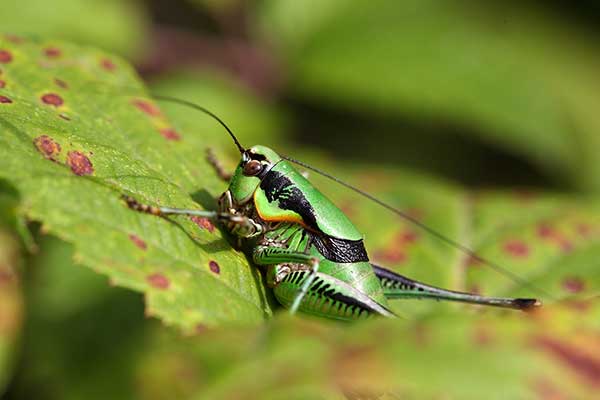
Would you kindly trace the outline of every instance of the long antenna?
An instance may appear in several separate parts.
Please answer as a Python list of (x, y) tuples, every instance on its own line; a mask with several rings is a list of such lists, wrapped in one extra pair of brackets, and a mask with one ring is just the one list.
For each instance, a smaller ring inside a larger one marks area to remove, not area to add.
[(169, 96), (159, 95), (154, 95), (153, 93), (152, 97), (158, 100), (167, 101), (171, 102), (176, 103), (190, 107), (202, 112), (212, 117), (224, 127), (230, 135), (241, 154), (245, 152), (244, 148), (240, 143), (237, 138), (229, 127), (225, 123), (222, 119), (209, 110), (201, 106), (190, 101), (185, 100)]
[(445, 243), (453, 247), (458, 249), (473, 259), (484, 264), (513, 281), (519, 284), (530, 288), (551, 299), (554, 298), (550, 294), (518, 276), (495, 262), (486, 259), (479, 255), (472, 249), (450, 238), (421, 222), (414, 217), (390, 205), (368, 193), (325, 172), (298, 160), (283, 155), (282, 158), (319, 174), (359, 194), (415, 225)]

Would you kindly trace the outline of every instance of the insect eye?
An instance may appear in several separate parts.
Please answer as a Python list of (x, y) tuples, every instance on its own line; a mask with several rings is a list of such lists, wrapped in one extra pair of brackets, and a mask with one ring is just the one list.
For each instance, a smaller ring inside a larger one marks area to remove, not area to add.
[(247, 162), (244, 167), (244, 175), (249, 176), (254, 176), (261, 172), (262, 168), (260, 161), (256, 160), (252, 160), (248, 162)]

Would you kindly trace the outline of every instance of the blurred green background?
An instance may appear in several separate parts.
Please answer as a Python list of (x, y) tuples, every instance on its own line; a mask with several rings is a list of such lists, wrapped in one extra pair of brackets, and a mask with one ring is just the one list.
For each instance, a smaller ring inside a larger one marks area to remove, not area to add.
[[(464, 226), (463, 205), (476, 210), (468, 221), (476, 239), (471, 245), (505, 264), (513, 262), (496, 247), (512, 234), (540, 239), (540, 228), (545, 221), (570, 229), (563, 247), (585, 236), (583, 226), (599, 227), (600, 158), (600, 7), (594, 1), (568, 1), (354, 0), (138, 0), (2, 0), (0, 32), (68, 41), (118, 54), (133, 65), (152, 91), (194, 100), (217, 113), (232, 127), (244, 145), (261, 143), (308, 160), (408, 208), (418, 207), (427, 214), (425, 220), (461, 241)], [(532, 320), (502, 313), (478, 314), (469, 309), (419, 304), (406, 307), (413, 318), (394, 326), (387, 322), (352, 326), (277, 318), (251, 328), (178, 329), (165, 327), (158, 319), (145, 318), (144, 298), (73, 262), (74, 247), (46, 233), (42, 224), (16, 218), (21, 195), (10, 183), (0, 180), (1, 227), (0, 266), (0, 391), (7, 400), (30, 399), (340, 398), (431, 399), (505, 398), (510, 399), (591, 399), (600, 388), (600, 333), (599, 328), (600, 244), (597, 234), (566, 256), (554, 248), (533, 260), (541, 269), (517, 263), (517, 270), (562, 301)], [(407, 255), (397, 250), (397, 225), (383, 226), (389, 215), (332, 189), (330, 195), (359, 222), (371, 241), (370, 254), (385, 264), (401, 265)], [(425, 249), (409, 256), (411, 276), (454, 287), (459, 283), (453, 269), (442, 264), (461, 265), (454, 253), (437, 253), (439, 244), (426, 238)], [(528, 290), (505, 282), (495, 273), (478, 269), (468, 272), (463, 288), (494, 294), (525, 294)], [(181, 132), (213, 128), (215, 123), (188, 109), (163, 107)], [(226, 135), (212, 135), (207, 142), (229, 156), (225, 163), (232, 167), (236, 155)], [(213, 181), (201, 188), (215, 195), (224, 188)], [(201, 160), (202, 149), (186, 149)], [(531, 208), (523, 208), (532, 198), (541, 200)], [(550, 329), (557, 337), (543, 336)]]

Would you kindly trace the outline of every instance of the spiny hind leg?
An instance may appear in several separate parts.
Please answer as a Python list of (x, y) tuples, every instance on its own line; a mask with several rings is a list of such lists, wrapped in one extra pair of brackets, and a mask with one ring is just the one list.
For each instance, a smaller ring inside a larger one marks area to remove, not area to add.
[[(287, 264), (270, 265), (268, 275), (270, 284), (274, 289), (274, 293), (279, 302), (285, 307), (292, 307), (294, 301), (298, 298), (298, 293), (305, 285), (306, 289), (297, 308), (307, 314), (341, 320), (354, 320), (372, 315), (380, 315), (388, 317), (395, 316), (391, 311), (360, 291), (345, 282), (326, 274), (318, 272), (313, 273), (306, 265)], [(310, 282), (306, 284), (310, 276), (314, 277)]]
[[(302, 272), (306, 274), (295, 290), (295, 294), (293, 299), (289, 305), (289, 310), (291, 314), (295, 314), (306, 295), (309, 288), (315, 280), (319, 267), (319, 260), (308, 254), (274, 246), (266, 246), (257, 246), (253, 254), (253, 259), (256, 264), (263, 265), (267, 265), (271, 266), (277, 264), (284, 263), (287, 265), (296, 265), (296, 269), (302, 269)], [(285, 270), (275, 272), (275, 278), (283, 273), (285, 273)], [(277, 281), (275, 279), (271, 282)]]
[(490, 306), (523, 310), (529, 310), (541, 306), (541, 302), (537, 299), (523, 298), (507, 298), (489, 297), (439, 288), (416, 281), (376, 265), (372, 264), (373, 269), (382, 286), (385, 296), (390, 299), (398, 299), (402, 298), (443, 300)]
[(206, 158), (209, 163), (213, 168), (221, 180), (228, 182), (231, 180), (233, 173), (226, 171), (224, 167), (221, 162), (216, 155), (213, 149), (209, 147), (206, 151)]

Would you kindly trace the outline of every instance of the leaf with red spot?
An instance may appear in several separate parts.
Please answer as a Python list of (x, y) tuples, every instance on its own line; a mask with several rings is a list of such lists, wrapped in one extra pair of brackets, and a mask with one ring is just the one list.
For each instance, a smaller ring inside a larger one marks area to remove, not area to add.
[(9, 383), (16, 360), (19, 338), (22, 324), (24, 309), (24, 303), (21, 288), (20, 269), (20, 249), (16, 240), (7, 229), (3, 225), (0, 229), (0, 394), (4, 391), (5, 386)]
[[(0, 94), (11, 101), (0, 102), (0, 177), (14, 184), (21, 196), (24, 214), (31, 219), (41, 221), (46, 229), (74, 245), (82, 263), (109, 276), (114, 283), (146, 293), (147, 313), (184, 328), (204, 325), (256, 323), (271, 315), (270, 300), (260, 272), (248, 263), (244, 255), (232, 248), (211, 223), (176, 216), (172, 221), (131, 211), (120, 198), (127, 194), (147, 203), (197, 209), (216, 207), (216, 199), (225, 188), (204, 157), (209, 145), (224, 154), (233, 148), (225, 131), (218, 137), (219, 127), (209, 118), (184, 108), (185, 114), (194, 114), (191, 123), (173, 123), (149, 97), (130, 66), (116, 56), (60, 42), (36, 41), (25, 37), (17, 44), (0, 35), (0, 48), (14, 55), (2, 68), (2, 78), (9, 83)], [(229, 106), (241, 120), (254, 119), (255, 110), (264, 107), (236, 88), (222, 86), (218, 90), (213, 87), (213, 97), (222, 98), (221, 92), (233, 99)], [(275, 124), (253, 124), (246, 139), (254, 132), (274, 132)], [(201, 205), (195, 202), (190, 195), (204, 190), (200, 197)], [(202, 91), (203, 101), (208, 101), (208, 91)]]

